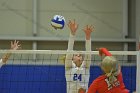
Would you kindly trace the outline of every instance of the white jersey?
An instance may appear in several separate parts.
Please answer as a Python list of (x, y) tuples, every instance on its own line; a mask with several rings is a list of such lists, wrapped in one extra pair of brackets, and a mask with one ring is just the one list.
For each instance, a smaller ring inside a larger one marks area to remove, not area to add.
[[(72, 60), (73, 54), (68, 54), (66, 55), (65, 66), (65, 74), (67, 85), (67, 93), (78, 93), (78, 91), (81, 87), (82, 88), (86, 89), (87, 92), (89, 80), (89, 77), (90, 73), (89, 75), (91, 60), (91, 56), (90, 54), (86, 54), (84, 58), (84, 60), (81, 65), (82, 66), (78, 67), (73, 62)], [(74, 36), (72, 35), (71, 34), (69, 39), (68, 46), (68, 51), (69, 51), (73, 50), (74, 40)], [(91, 51), (91, 40), (86, 40), (86, 51)]]
[(88, 89), (89, 77), (89, 68), (86, 68), (84, 60), (82, 64), (80, 67), (76, 67), (76, 66), (72, 61), (72, 68), (68, 70), (66, 70), (66, 74), (67, 88), (67, 93), (78, 93), (78, 90), (81, 88), (83, 88), (87, 90)]

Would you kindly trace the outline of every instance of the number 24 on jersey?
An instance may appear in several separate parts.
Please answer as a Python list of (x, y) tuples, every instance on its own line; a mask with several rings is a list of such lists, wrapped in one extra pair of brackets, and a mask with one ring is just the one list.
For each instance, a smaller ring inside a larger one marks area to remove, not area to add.
[(78, 81), (82, 81), (82, 74), (74, 74), (73, 79), (75, 81), (80, 80)]

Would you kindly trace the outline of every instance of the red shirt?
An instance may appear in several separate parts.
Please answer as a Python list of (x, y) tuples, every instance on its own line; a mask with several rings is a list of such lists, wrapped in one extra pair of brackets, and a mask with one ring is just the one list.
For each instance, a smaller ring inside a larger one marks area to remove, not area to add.
[(117, 80), (112, 84), (110, 84), (106, 76), (104, 75), (102, 75), (95, 79), (90, 86), (87, 93), (97, 93), (95, 92), (100, 93), (129, 93), (129, 90), (126, 89), (124, 83), (123, 82), (122, 73), (121, 73), (117, 76)]

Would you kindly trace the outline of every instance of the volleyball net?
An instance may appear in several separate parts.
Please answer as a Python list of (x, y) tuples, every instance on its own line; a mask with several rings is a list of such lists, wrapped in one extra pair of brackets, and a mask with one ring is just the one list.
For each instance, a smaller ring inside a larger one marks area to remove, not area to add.
[[(66, 85), (64, 62), (63, 56), (67, 54), (74, 54), (79, 53), (84, 55), (87, 54), (91, 54), (92, 57), (91, 60), (90, 74), (89, 85), (91, 84), (93, 80), (99, 76), (102, 72), (99, 66), (100, 62), (101, 62), (101, 58), (98, 54), (98, 51), (92, 51), (88, 52), (82, 51), (74, 51), (54, 50), (14, 50), (16, 51), (8, 50), (0, 50), (0, 57), (2, 57), (5, 53), (9, 52), (13, 53), (12, 54), (8, 61), (6, 65), (3, 65), (0, 69), (0, 93), (49, 93), (53, 93), (57, 92), (58, 93), (66, 93), (66, 89), (67, 83)], [(139, 73), (140, 73), (139, 69), (140, 65), (139, 63), (140, 61), (140, 52), (138, 51), (110, 51), (117, 59), (120, 65), (121, 65), (123, 76), (124, 82), (127, 88), (131, 91), (130, 93), (135, 90), (140, 91), (139, 86), (140, 88), (140, 81), (138, 80), (140, 77)]]

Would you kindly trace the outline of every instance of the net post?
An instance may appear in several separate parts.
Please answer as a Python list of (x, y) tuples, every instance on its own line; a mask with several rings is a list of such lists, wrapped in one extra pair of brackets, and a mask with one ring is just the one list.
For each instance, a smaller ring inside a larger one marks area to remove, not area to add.
[(140, 60), (140, 51), (137, 51), (137, 68), (136, 81), (136, 93), (139, 93), (140, 91), (140, 62), (139, 64)]

